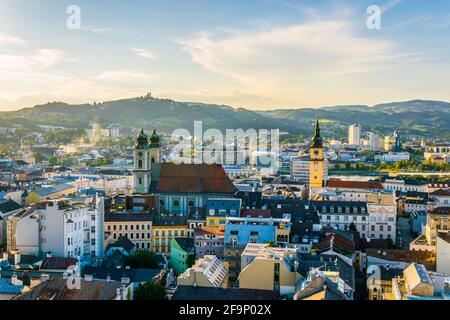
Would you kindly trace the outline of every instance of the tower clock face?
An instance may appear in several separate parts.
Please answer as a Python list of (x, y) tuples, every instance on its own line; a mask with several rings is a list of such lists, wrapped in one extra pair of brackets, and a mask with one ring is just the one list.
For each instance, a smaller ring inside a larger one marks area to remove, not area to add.
[(314, 153), (314, 155), (318, 156), (319, 155), (319, 151), (317, 150), (315, 150)]

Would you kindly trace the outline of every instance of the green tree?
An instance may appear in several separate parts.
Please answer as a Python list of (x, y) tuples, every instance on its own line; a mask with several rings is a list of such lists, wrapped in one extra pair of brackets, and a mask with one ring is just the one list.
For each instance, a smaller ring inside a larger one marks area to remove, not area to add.
[(166, 288), (162, 286), (156, 284), (151, 281), (147, 281), (147, 282), (139, 284), (135, 289), (134, 292), (134, 300), (140, 301), (149, 300), (167, 300), (167, 295)]
[(158, 268), (158, 264), (156, 256), (157, 255), (153, 252), (145, 250), (137, 250), (134, 254), (130, 255), (125, 259), (125, 263), (126, 265), (131, 267), (132, 268), (146, 268), (153, 269)]
[(50, 165), (56, 165), (58, 162), (58, 160), (56, 156), (51, 156), (48, 160)]

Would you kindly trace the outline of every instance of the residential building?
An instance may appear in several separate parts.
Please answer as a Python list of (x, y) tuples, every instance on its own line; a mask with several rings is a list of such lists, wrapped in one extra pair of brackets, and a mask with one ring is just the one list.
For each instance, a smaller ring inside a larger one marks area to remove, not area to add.
[(270, 247), (266, 244), (248, 243), (243, 252), (241, 258), (241, 271), (239, 275), (239, 288), (244, 289), (271, 290), (283, 295), (293, 295), (295, 292), (296, 285), (302, 276), (294, 269), (294, 263), (297, 251), (297, 248), (276, 248)]
[(230, 280), (236, 279), (239, 271), (240, 271), (240, 258), (245, 246), (249, 243), (289, 243), (289, 239), (291, 224), (290, 216), (282, 218), (249, 218), (241, 217), (237, 218), (231, 217), (226, 218), (225, 233), (225, 239), (224, 256), (230, 267)]
[(447, 274), (445, 275), (450, 275), (450, 233), (446, 233), (448, 234), (440, 234), (437, 236), (436, 247), (436, 270), (437, 272)]
[(189, 268), (190, 268), (195, 261), (195, 248), (193, 239), (185, 238), (172, 238), (170, 245), (170, 257), (171, 267), (179, 274), (185, 272)]
[(360, 233), (361, 237), (370, 237), (369, 222), (369, 214), (366, 202), (346, 201), (318, 201), (313, 203), (319, 215), (322, 225), (328, 227), (332, 227), (337, 230), (343, 230), (345, 231), (350, 230), (350, 226), (354, 225), (357, 231)]
[(170, 247), (172, 239), (177, 238), (189, 238), (189, 231), (187, 223), (187, 216), (175, 216), (161, 215), (155, 217), (153, 223), (152, 244), (152, 248), (155, 253), (165, 254), (163, 255), (169, 256), (172, 247)]
[(349, 144), (352, 145), (360, 145), (361, 143), (361, 126), (358, 124), (354, 124), (349, 126)]
[(195, 249), (196, 255), (196, 259), (200, 259), (207, 255), (214, 255), (220, 260), (224, 260), (224, 231), (225, 225), (221, 226), (205, 226), (196, 228), (194, 233)]
[(410, 160), (410, 154), (407, 152), (388, 152), (390, 153), (385, 153), (381, 155), (377, 155), (374, 157), (376, 161), (391, 163), (393, 163), (406, 160), (406, 161)]
[(418, 180), (408, 179), (390, 178), (386, 178), (382, 183), (385, 190), (390, 191), (398, 191), (405, 192), (405, 193), (409, 191), (424, 192), (428, 192), (428, 186), (426, 182), (423, 182)]
[(226, 217), (239, 217), (241, 212), (242, 200), (235, 198), (210, 198), (207, 200), (206, 213), (206, 226), (215, 226), (224, 225)]
[(393, 193), (380, 193), (376, 194), (370, 194), (367, 203), (367, 208), (369, 215), (369, 223), (367, 237), (373, 239), (391, 239), (394, 244), (396, 243), (396, 237), (397, 233), (396, 229), (397, 213), (397, 206), (394, 195)]
[(368, 146), (369, 150), (375, 151), (380, 149), (380, 137), (378, 134), (371, 132), (369, 132), (368, 135)]
[(448, 234), (450, 231), (450, 221), (449, 217), (450, 211), (450, 207), (438, 207), (429, 212), (427, 216), (426, 233), (426, 239), (428, 244), (434, 247), (436, 246), (437, 238), (438, 234)]
[(122, 237), (126, 237), (135, 245), (137, 249), (144, 250), (152, 250), (152, 237), (153, 227), (152, 229), (154, 215), (147, 212), (132, 212), (128, 213), (124, 212), (110, 212), (105, 215), (105, 232), (110, 235), (109, 240), (111, 242), (117, 241)]
[(104, 220), (104, 198), (94, 197), (89, 204), (78, 202), (74, 199), (56, 200), (49, 200), (37, 204), (32, 208), (28, 208), (8, 218), (8, 251), (20, 250), (22, 254), (42, 256), (49, 253), (56, 257), (102, 257), (104, 250), (104, 232), (103, 228)]
[(436, 190), (430, 193), (429, 196), (436, 200), (436, 206), (441, 207), (450, 207), (450, 189), (438, 189), (440, 190)]
[(228, 264), (222, 261), (213, 255), (207, 255), (202, 258), (196, 260), (195, 264), (188, 268), (185, 272), (178, 276), (177, 281), (178, 286), (210, 287), (223, 288), (228, 288)]
[(292, 157), (291, 162), (290, 175), (296, 180), (306, 184), (309, 184), (310, 174), (310, 158), (308, 155), (304, 155), (306, 156)]

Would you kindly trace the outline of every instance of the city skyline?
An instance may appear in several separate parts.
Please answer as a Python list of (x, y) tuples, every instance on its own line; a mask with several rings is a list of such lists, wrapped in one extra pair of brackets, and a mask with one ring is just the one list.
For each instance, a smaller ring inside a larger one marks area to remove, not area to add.
[[(450, 4), (443, 1), (428, 3), (412, 0), (358, 1), (350, 4), (339, 1), (326, 1), (316, 4), (312, 1), (283, 1), (261, 0), (248, 2), (202, 1), (183, 3), (168, 1), (135, 1), (133, 6), (115, 1), (104, 3), (88, 1), (66, 1), (33, 3), (3, 0), (0, 7), (0, 111), (13, 110), (53, 101), (61, 101), (73, 104), (141, 96), (150, 90), (154, 96), (184, 101), (196, 101), (256, 109), (316, 107), (329, 105), (356, 104), (372, 105), (386, 102), (422, 99), (449, 101), (450, 68), (448, 60), (450, 45), (444, 41), (450, 33)], [(369, 30), (366, 25), (369, 5), (378, 5), (381, 10), (381, 30)], [(80, 29), (70, 31), (66, 25), (69, 5), (77, 5), (81, 11)]]

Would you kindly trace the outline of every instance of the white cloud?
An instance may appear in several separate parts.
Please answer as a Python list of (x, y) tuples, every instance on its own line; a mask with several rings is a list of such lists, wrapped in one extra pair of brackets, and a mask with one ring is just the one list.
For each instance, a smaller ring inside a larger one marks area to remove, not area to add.
[(107, 71), (102, 73), (98, 75), (94, 78), (95, 80), (110, 81), (120, 81), (141, 80), (147, 80), (153, 78), (150, 74), (137, 71), (129, 70), (110, 70), (112, 71)]
[(13, 36), (8, 34), (2, 33), (0, 33), (0, 45), (24, 45), (26, 41), (18, 37)]
[(227, 34), (202, 33), (188, 39), (176, 40), (191, 57), (194, 62), (207, 70), (223, 74), (240, 81), (244, 84), (256, 87), (263, 82), (288, 86), (293, 81), (298, 83), (300, 79), (307, 79), (315, 76), (326, 70), (331, 73), (347, 72), (365, 72), (376, 69), (378, 64), (395, 58), (393, 44), (387, 41), (367, 39), (355, 34), (353, 25), (347, 21), (337, 20), (333, 21), (323, 21), (251, 31), (231, 32)]
[(153, 59), (151, 60), (159, 59), (159, 57), (153, 52), (149, 49), (145, 48), (131, 48), (135, 55), (141, 57), (148, 59)]
[(37, 72), (56, 65), (66, 60), (70, 60), (68, 54), (62, 51), (54, 49), (41, 49), (29, 54), (0, 54), (0, 71), (7, 72), (5, 71), (16, 72)]

